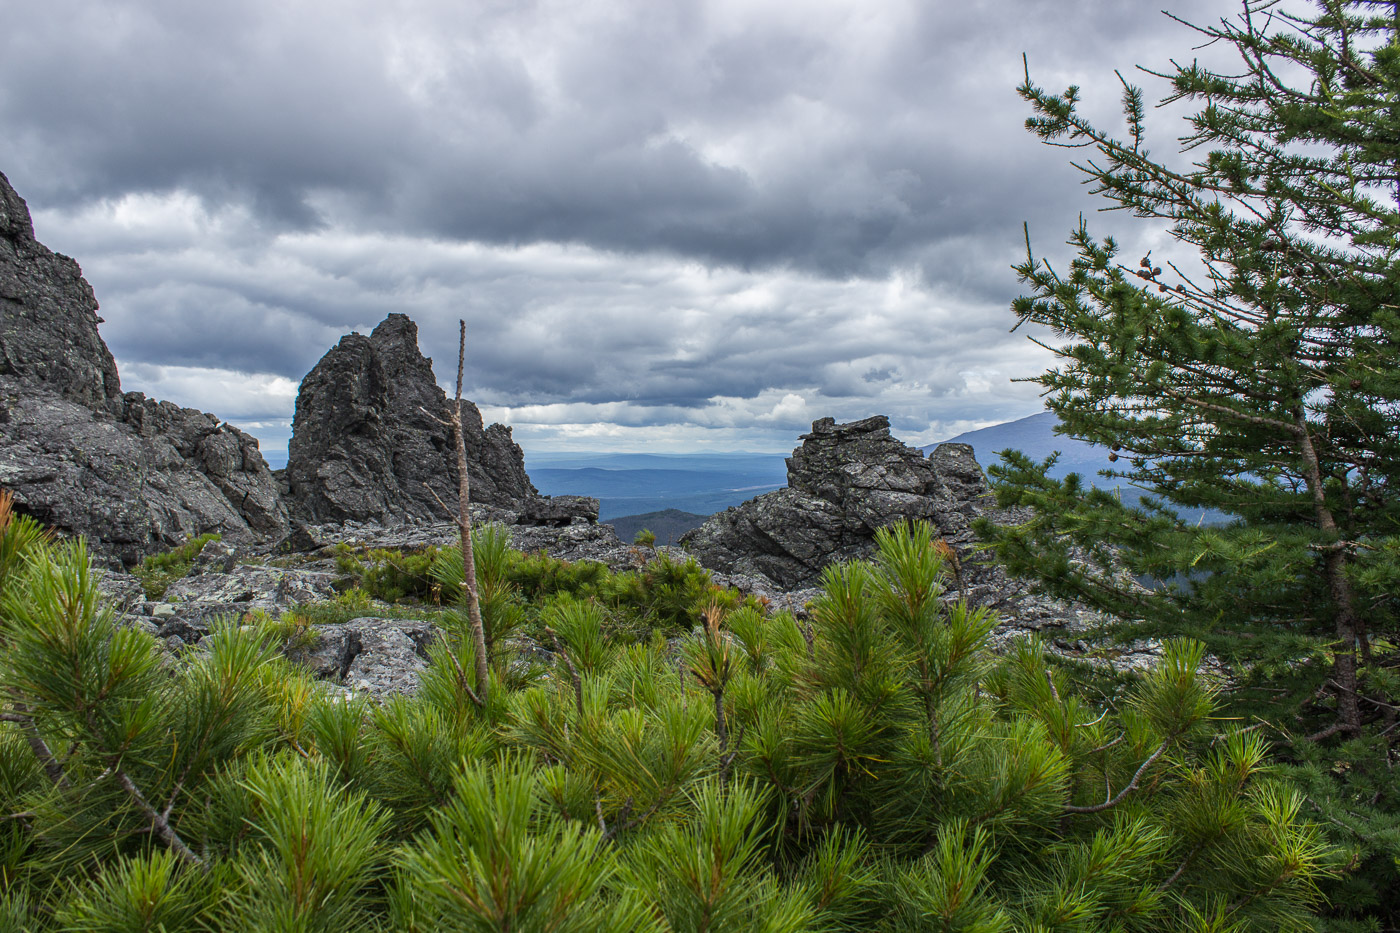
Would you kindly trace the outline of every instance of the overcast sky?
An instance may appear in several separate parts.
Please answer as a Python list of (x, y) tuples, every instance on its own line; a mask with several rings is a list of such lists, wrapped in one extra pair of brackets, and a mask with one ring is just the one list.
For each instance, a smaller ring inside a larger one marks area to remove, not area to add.
[[(409, 313), (444, 385), (454, 373), (458, 316), (468, 321), (468, 395), (532, 450), (789, 450), (814, 418), (890, 414), (897, 436), (919, 444), (1040, 410), (1036, 387), (1009, 381), (1044, 370), (1050, 359), (1010, 326), (1024, 220), (1038, 251), (1054, 256), (1081, 213), (1096, 210), (1063, 151), (1043, 147), (1022, 127), (1029, 110), (1016, 94), (1024, 51), (1041, 86), (1082, 85), (1088, 112), (1117, 127), (1118, 70), (1191, 58), (1195, 36), (1138, 0), (567, 0), (218, 0), (49, 0), (7, 4), (0, 36), (0, 168), (29, 203), (41, 241), (78, 259), (96, 291), (124, 387), (212, 412), (252, 431), (269, 451), (284, 449), (299, 380), (343, 333), (369, 330), (392, 311)], [(1236, 12), (1237, 0), (1180, 0), (1170, 9), (1200, 23)], [(1162, 244), (1160, 232), (1111, 218), (1133, 246)], [(1158, 113), (1154, 146), (1170, 150), (1181, 125)], [(1162, 83), (1138, 74), (1153, 100)]]

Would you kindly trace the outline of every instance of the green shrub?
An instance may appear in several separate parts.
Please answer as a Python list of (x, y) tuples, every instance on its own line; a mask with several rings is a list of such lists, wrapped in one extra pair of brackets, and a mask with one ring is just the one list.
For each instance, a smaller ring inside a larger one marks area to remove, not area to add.
[(338, 594), (330, 600), (300, 604), (289, 608), (284, 615), (284, 619), (295, 625), (306, 626), (324, 624), (342, 624), (352, 619), (369, 615), (393, 615), (389, 607), (376, 604), (375, 600), (365, 590), (355, 587)]
[(529, 554), (514, 552), (508, 571), (508, 578), (529, 601), (540, 601), (560, 593), (582, 598), (599, 595), (601, 582), (611, 574), (605, 565), (591, 561), (570, 562), (552, 557), (542, 551)]
[(0, 520), (0, 746), (2, 922), (16, 929), (327, 930), (543, 929), (688, 931), (1125, 930), (1310, 930), (1318, 885), (1338, 859), (1304, 816), (1302, 796), (1271, 776), (1261, 733), (1218, 721), (1214, 688), (1199, 676), (1200, 645), (1176, 641), (1115, 707), (1097, 707), (1028, 642), (1001, 659), (986, 650), (992, 616), (944, 599), (941, 560), (926, 527), (882, 531), (877, 562), (833, 567), (806, 623), (747, 604), (727, 609), (684, 563), (624, 577), (633, 597), (668, 587), (669, 609), (686, 613), (704, 595), (697, 632), (639, 640), (598, 595), (527, 604), (489, 552), (482, 583), (538, 612), (551, 633), (553, 677), (515, 680), (496, 669), (488, 706), (471, 701), (461, 670), (472, 670), (471, 642), (437, 642), (417, 695), (376, 704), (345, 698), (287, 663), (266, 625), (220, 626), (173, 668), (152, 636), (119, 625), (103, 604), (84, 549), (28, 540), (9, 549)]
[(441, 551), (435, 545), (420, 550), (382, 549), (368, 549), (358, 550), (342, 541), (334, 547), (338, 569), (355, 580), (355, 585), (376, 599), (392, 603), (408, 600), (438, 602), (439, 593), (429, 572)]
[(171, 584), (187, 575), (192, 568), (194, 560), (208, 543), (221, 540), (221, 534), (207, 533), (196, 537), (188, 537), (185, 543), (164, 553), (148, 556), (130, 570), (138, 578), (148, 601), (161, 599)]

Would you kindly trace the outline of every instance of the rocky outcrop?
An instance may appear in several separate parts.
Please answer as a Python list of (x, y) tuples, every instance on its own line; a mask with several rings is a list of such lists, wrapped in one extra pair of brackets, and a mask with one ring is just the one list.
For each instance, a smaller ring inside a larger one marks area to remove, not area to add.
[(121, 391), (115, 361), (98, 334), (97, 299), (75, 260), (51, 251), (36, 240), (26, 204), (0, 172), (0, 375), (38, 381), (66, 400), (119, 416), (122, 408)]
[[(287, 532), (287, 515), (278, 493), (277, 483), (261, 453), (257, 439), (230, 424), (222, 423), (212, 415), (164, 401), (157, 402), (135, 392), (124, 395), (124, 420), (138, 435), (154, 444), (168, 444), (182, 459), (185, 466), (220, 493), (241, 522), (255, 535), (263, 538), (279, 536)], [(234, 536), (243, 537), (242, 529), (234, 527)]]
[(114, 359), (98, 333), (97, 303), (76, 262), (52, 252), (35, 240), (26, 204), (0, 173), (0, 485), (12, 492), (18, 508), (61, 532), (86, 536), (97, 550), (129, 562), (144, 553), (180, 543), (189, 534), (217, 532), (236, 542), (286, 534), (286, 516), (273, 478), (253, 438), (207, 414), (121, 391)]
[[(310, 522), (376, 521), (381, 523), (444, 519), (444, 504), (455, 511), (458, 485), (456, 459), (450, 429), (439, 420), (447, 417), (449, 402), (433, 376), (431, 362), (418, 350), (416, 325), (403, 314), (391, 314), (368, 336), (349, 334), (327, 353), (303, 381), (298, 395), (285, 477), (291, 507), (295, 516)], [(525, 472), (522, 453), (507, 426), (484, 427), (477, 407), (464, 399), (462, 409), (472, 501), (515, 509), (537, 494)]]
[(703, 565), (721, 574), (718, 581), (795, 610), (815, 595), (823, 568), (837, 561), (870, 558), (875, 552), (874, 535), (881, 528), (905, 520), (927, 520), (959, 559), (950, 585), (973, 604), (997, 609), (1003, 618), (1000, 630), (1024, 634), (1044, 630), (1056, 632), (1088, 630), (1102, 620), (1087, 609), (1037, 594), (1029, 581), (1013, 578), (977, 556), (972, 522), (983, 515), (997, 522), (1018, 522), (1030, 517), (1021, 510), (998, 509), (971, 447), (964, 444), (941, 444), (928, 457), (890, 436), (888, 418), (877, 416), (846, 424), (820, 419), (788, 461), (789, 486), (719, 513), (681, 539), (682, 546)]
[(823, 568), (834, 561), (868, 557), (873, 553), (876, 530), (903, 520), (927, 520), (961, 557), (971, 557), (971, 521), (991, 506), (985, 479), (968, 445), (943, 444), (929, 457), (890, 436), (888, 418), (877, 416), (838, 426), (831, 417), (817, 421), (788, 461), (788, 486), (717, 514), (681, 539), (681, 544), (706, 567), (731, 574), (764, 576), (785, 589), (815, 586)]
[(65, 534), (84, 535), (97, 550), (131, 562), (143, 553), (177, 544), (190, 534), (217, 532), (236, 542), (285, 531), (285, 520), (269, 473), (252, 438), (201, 413), (169, 405), (173, 431), (146, 433), (139, 419), (151, 403), (138, 397), (131, 402), (138, 423), (129, 423), (68, 400), (33, 381), (0, 376), (0, 485), (12, 492), (20, 509)]

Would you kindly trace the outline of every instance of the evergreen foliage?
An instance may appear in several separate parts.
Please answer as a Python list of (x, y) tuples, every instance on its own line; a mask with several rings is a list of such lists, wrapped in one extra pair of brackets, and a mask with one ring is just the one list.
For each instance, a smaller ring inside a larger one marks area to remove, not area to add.
[[(1201, 645), (1177, 641), (1119, 708), (1095, 708), (1031, 642), (999, 660), (985, 648), (993, 618), (946, 598), (941, 556), (926, 526), (883, 531), (877, 562), (833, 567), (809, 621), (713, 601), (679, 642), (639, 641), (601, 600), (555, 597), (540, 609), (553, 647), (546, 667), (511, 676), (498, 632), (489, 701), (469, 697), (475, 640), (451, 629), (435, 646), (418, 695), (373, 705), (310, 679), (278, 654), (276, 634), (258, 623), (220, 629), (172, 664), (149, 635), (122, 627), (102, 604), (82, 546), (46, 544), (23, 518), (0, 522), (0, 800), (0, 924), (27, 930), (483, 930), (828, 931), (855, 930), (1305, 930), (1336, 857), (1300, 811), (1302, 796), (1269, 774), (1261, 736), (1214, 721), (1215, 689), (1197, 673)], [(478, 550), (481, 593), (500, 585), (489, 546)]]
[(355, 579), (357, 587), (373, 598), (391, 602), (399, 602), (409, 598), (436, 601), (439, 595), (430, 573), (440, 551), (436, 546), (430, 546), (421, 550), (374, 548), (357, 549), (342, 541), (334, 549), (337, 566), (341, 573), (349, 575)]
[(208, 543), (222, 539), (218, 533), (207, 533), (194, 537), (187, 537), (185, 543), (166, 552), (145, 557), (139, 564), (133, 567), (131, 571), (139, 580), (148, 601), (161, 599), (171, 584), (189, 574), (195, 559)]
[[(1063, 272), (1030, 254), (1016, 270), (1030, 291), (1012, 305), (1019, 320), (1054, 331), (1058, 365), (1037, 378), (1065, 434), (1111, 447), (1122, 468), (1106, 474), (1144, 488), (1149, 495), (1133, 506), (1013, 452), (991, 470), (999, 503), (1034, 507), (1034, 518), (1019, 527), (979, 526), (1000, 560), (1016, 573), (1037, 577), (1049, 592), (1083, 601), (1125, 621), (1121, 636), (1188, 634), (1238, 664), (1232, 712), (1267, 724), (1287, 742), (1309, 804), (1369, 871), (1344, 903), (1361, 913), (1375, 905), (1392, 926), (1400, 917), (1382, 892), (1395, 887), (1400, 786), (1393, 776), (1400, 611), (1400, 100), (1400, 6), (1388, 0), (1316, 0), (1304, 14), (1271, 0), (1247, 0), (1240, 15), (1196, 30), (1204, 42), (1239, 53), (1238, 67), (1218, 73), (1195, 62), (1172, 65), (1166, 103), (1195, 103), (1176, 162), (1149, 153), (1143, 93), (1120, 77), (1127, 134), (1117, 138), (1080, 116), (1078, 87), (1053, 95), (1026, 79), (1019, 92), (1034, 108), (1026, 126), (1048, 144), (1086, 150), (1076, 166), (1110, 207), (1165, 224), (1180, 255), (1123, 262), (1113, 239), (1095, 239), (1082, 219), (1069, 240), (1077, 255)], [(1210, 527), (1181, 519), (1206, 508), (1231, 516), (1228, 525)], [(1343, 743), (1324, 752), (1308, 745), (1324, 739)]]

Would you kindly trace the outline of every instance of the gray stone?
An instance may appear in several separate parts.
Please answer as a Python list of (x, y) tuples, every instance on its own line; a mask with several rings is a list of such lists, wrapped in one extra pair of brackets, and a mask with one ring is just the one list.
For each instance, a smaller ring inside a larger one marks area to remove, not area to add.
[(519, 520), (520, 524), (559, 527), (574, 524), (597, 524), (599, 515), (599, 499), (590, 497), (569, 495), (559, 495), (550, 497), (540, 496), (532, 497), (525, 502), (522, 515)]
[(167, 646), (173, 646), (176, 639), (183, 645), (194, 645), (201, 641), (210, 631), (209, 625), (202, 619), (192, 620), (180, 615), (171, 614), (165, 617), (157, 616), (163, 619), (157, 628), (157, 636), (164, 640)]
[(228, 572), (208, 571), (188, 576), (172, 583), (165, 593), (166, 601), (180, 606), (213, 604), (223, 607), (222, 611), (245, 612), (260, 610), (274, 615), (295, 605), (332, 599), (335, 594), (335, 575), (331, 573), (240, 564)]
[(285, 535), (288, 529), (287, 514), (270, 470), (261, 455), (257, 439), (209, 414), (177, 406), (172, 403), (149, 400), (142, 393), (127, 393), (124, 397), (124, 419), (141, 437), (167, 442), (180, 457), (184, 464), (171, 463), (198, 474), (224, 498), (251, 535), (238, 528), (234, 536), (239, 541), (275, 538)]
[(431, 622), (419, 620), (400, 620), (366, 617), (351, 620), (343, 624), (312, 626), (312, 643), (288, 650), (288, 659), (306, 666), (319, 678), (333, 681), (379, 700), (392, 695), (412, 694), (417, 691), (421, 672), (427, 667), (427, 648), (441, 633)]
[(650, 555), (621, 541), (610, 525), (584, 524), (573, 524), (560, 527), (536, 526), (509, 526), (512, 547), (526, 553), (542, 550), (558, 559), (572, 561), (588, 560), (602, 563), (615, 570), (634, 568), (645, 562)]
[(114, 359), (98, 334), (97, 300), (75, 260), (51, 251), (35, 239), (27, 205), (0, 172), (0, 375), (29, 379), (44, 384), (61, 397), (94, 410), (121, 411), (121, 391)]
[(286, 534), (286, 517), (273, 480), (253, 438), (207, 414), (121, 391), (115, 362), (98, 332), (97, 302), (74, 260), (54, 254), (35, 240), (26, 205), (0, 173), (0, 485), (12, 491), (17, 508), (63, 534), (86, 536), (95, 552), (128, 563), (147, 553), (177, 545), (188, 536), (212, 531), (243, 543)]
[(130, 574), (98, 567), (94, 567), (93, 572), (96, 578), (100, 591), (114, 609), (121, 613), (131, 613), (137, 611), (145, 601), (145, 593), (139, 580)]
[(879, 529), (908, 519), (929, 521), (970, 572), (975, 566), (971, 520), (992, 509), (989, 490), (968, 445), (942, 444), (930, 458), (890, 436), (888, 418), (878, 416), (839, 426), (830, 417), (817, 421), (788, 461), (788, 486), (717, 514), (681, 538), (681, 544), (705, 566), (725, 573), (766, 577), (785, 590), (816, 586), (823, 568), (836, 561), (870, 557), (874, 552), (874, 535)]
[[(312, 523), (355, 521), (433, 521), (448, 518), (456, 508), (458, 486), (455, 447), (446, 420), (450, 404), (434, 378), (431, 362), (418, 350), (416, 325), (403, 314), (391, 314), (368, 336), (349, 334), (324, 356), (302, 382), (297, 400), (285, 477), (293, 510), (299, 518)], [(523, 454), (506, 426), (484, 427), (477, 407), (464, 399), (462, 409), (472, 500), (509, 508), (537, 494), (524, 471)]]
[(241, 553), (239, 548), (227, 542), (221, 541), (210, 541), (204, 545), (192, 563), (191, 574), (198, 574), (214, 572), (231, 573), (237, 565)]

